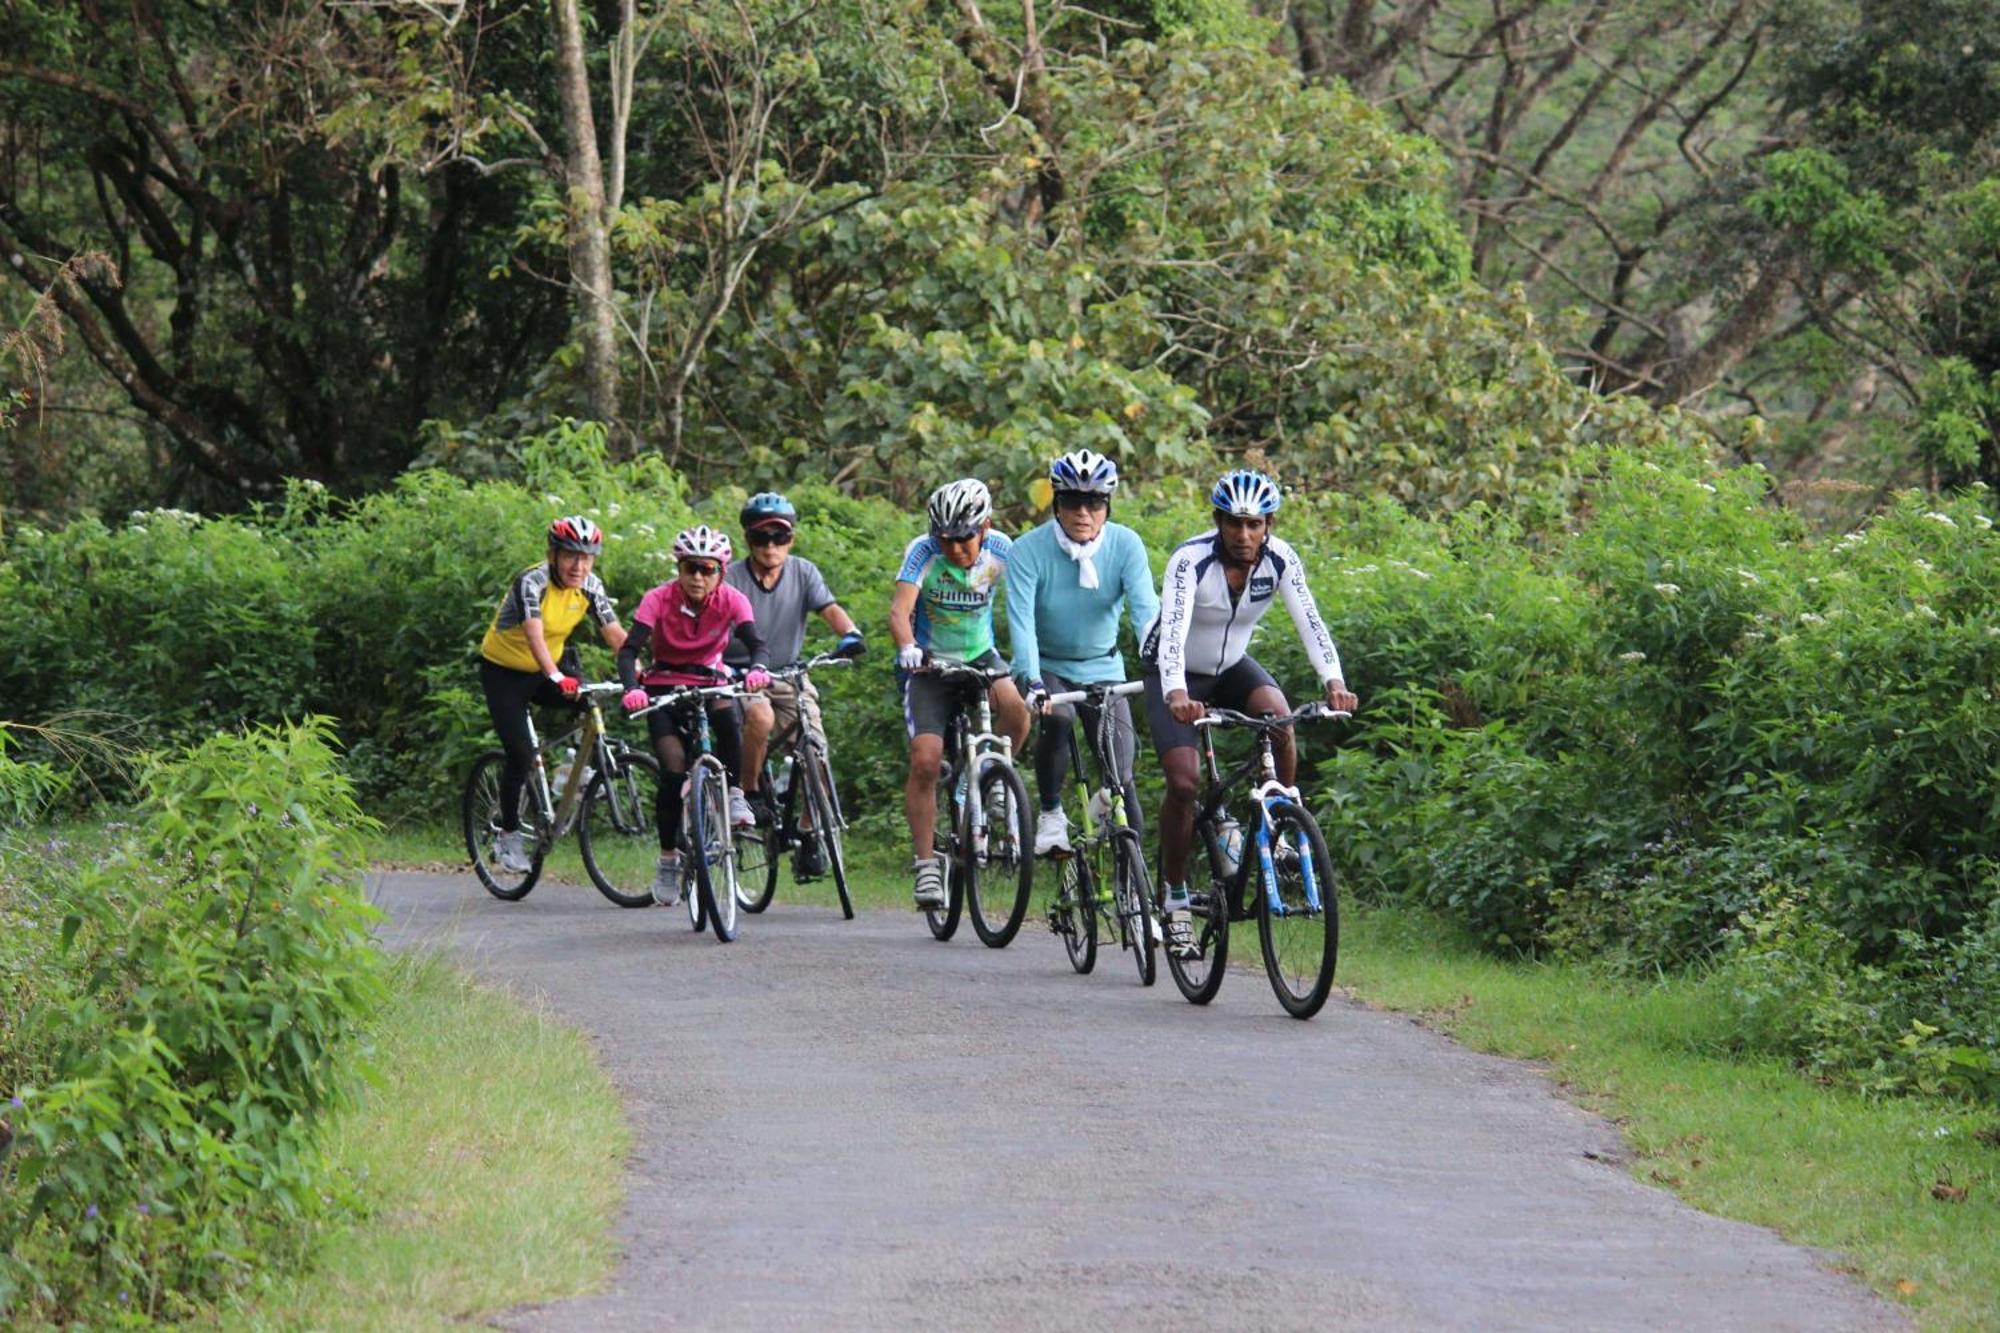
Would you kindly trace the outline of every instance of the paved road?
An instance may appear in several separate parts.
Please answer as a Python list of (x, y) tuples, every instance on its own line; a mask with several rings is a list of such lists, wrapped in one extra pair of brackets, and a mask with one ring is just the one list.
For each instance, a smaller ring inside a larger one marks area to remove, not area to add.
[(1702, 1215), (1606, 1163), (1622, 1150), (1612, 1127), (1560, 1100), (1532, 1069), (1465, 1051), (1399, 1017), (1335, 1001), (1310, 1024), (1282, 1017), (1260, 973), (1234, 974), (1206, 1012), (1185, 1005), (1166, 977), (1149, 992), (1115, 953), (1088, 979), (1072, 975), (1053, 936), (1030, 929), (1007, 951), (932, 941), (916, 916), (774, 908), (727, 947), (690, 933), (683, 910), (618, 911), (588, 891), (546, 884), (519, 905), (493, 901), (468, 877), (390, 873), (372, 881), (395, 946), (437, 945), (485, 977), (537, 995), (592, 1035), (638, 1126), (620, 1269), (608, 1293), (502, 1317), (507, 1328), (1095, 1328), (1169, 1325), (1223, 1328), (1877, 1329), (1903, 1327), (1901, 1313), (1767, 1231)]

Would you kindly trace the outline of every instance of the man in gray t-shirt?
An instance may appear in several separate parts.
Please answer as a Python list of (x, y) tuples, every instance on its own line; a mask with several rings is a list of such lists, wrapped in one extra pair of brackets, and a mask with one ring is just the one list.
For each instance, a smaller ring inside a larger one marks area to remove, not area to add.
[[(834, 598), (816, 564), (791, 554), (797, 517), (795, 508), (781, 495), (764, 491), (749, 498), (740, 514), (747, 547), (746, 555), (728, 565), (723, 581), (747, 597), (766, 646), (766, 660), (773, 668), (790, 665), (801, 659), (809, 615), (817, 613), (841, 638), (836, 648), (849, 651), (861, 644), (861, 635), (852, 620)], [(742, 768), (745, 796), (760, 802), (763, 764), (773, 735), (783, 744), (803, 721), (824, 745), (825, 737), (814, 688), (807, 681), (802, 691), (783, 681), (774, 681), (767, 691), (745, 701)], [(733, 640), (724, 662), (739, 669), (751, 665), (747, 656)]]

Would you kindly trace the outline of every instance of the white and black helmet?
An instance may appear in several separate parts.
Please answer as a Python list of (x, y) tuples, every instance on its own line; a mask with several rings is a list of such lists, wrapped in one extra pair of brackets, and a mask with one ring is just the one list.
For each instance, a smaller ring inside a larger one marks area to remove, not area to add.
[(1281, 505), (1281, 495), (1275, 482), (1262, 472), (1239, 468), (1226, 474), (1218, 480), (1211, 493), (1211, 505), (1214, 510), (1238, 517), (1253, 517), (1273, 515)]
[(552, 549), (596, 555), (602, 552), (603, 534), (593, 521), (581, 514), (554, 519), (548, 530), (548, 541)]
[(941, 538), (961, 538), (973, 535), (990, 519), (992, 512), (992, 497), (986, 485), (975, 478), (967, 478), (942, 485), (930, 496), (928, 504), (929, 527), (932, 535)]
[(1088, 449), (1078, 449), (1059, 456), (1050, 464), (1049, 481), (1053, 491), (1058, 494), (1065, 492), (1110, 496), (1119, 485), (1118, 468), (1111, 459)]
[(711, 559), (726, 563), (732, 558), (731, 542), (726, 534), (704, 523), (680, 531), (673, 544), (672, 553), (675, 559)]

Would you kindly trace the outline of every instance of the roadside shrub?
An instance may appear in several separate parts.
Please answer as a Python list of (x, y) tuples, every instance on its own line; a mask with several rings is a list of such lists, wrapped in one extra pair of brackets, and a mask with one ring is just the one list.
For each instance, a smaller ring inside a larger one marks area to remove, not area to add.
[(359, 1075), (354, 1039), (383, 993), (359, 879), (366, 827), (331, 747), (331, 723), (319, 721), (221, 736), (147, 771), (142, 825), (110, 854), (71, 873), (38, 877), (6, 906), (39, 940), (26, 1024), (38, 1046), (8, 1069), (13, 1152), (0, 1166), (0, 1313), (35, 1319), (102, 1321), (138, 1314), (165, 1317), (254, 1273), (304, 1219), (324, 1211), (334, 1186), (316, 1140), (324, 1115), (347, 1100)]

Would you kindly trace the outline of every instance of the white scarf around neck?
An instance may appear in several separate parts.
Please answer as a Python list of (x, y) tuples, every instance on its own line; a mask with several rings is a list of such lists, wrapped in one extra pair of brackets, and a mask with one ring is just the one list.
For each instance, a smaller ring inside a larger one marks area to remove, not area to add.
[(1105, 529), (1101, 529), (1098, 535), (1087, 543), (1079, 543), (1070, 538), (1057, 521), (1054, 526), (1055, 537), (1060, 549), (1079, 565), (1079, 585), (1086, 590), (1099, 588), (1099, 576), (1093, 559), (1103, 542)]

